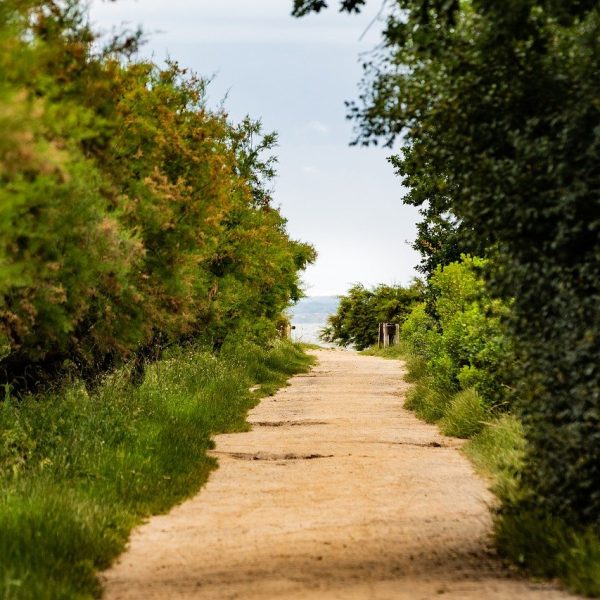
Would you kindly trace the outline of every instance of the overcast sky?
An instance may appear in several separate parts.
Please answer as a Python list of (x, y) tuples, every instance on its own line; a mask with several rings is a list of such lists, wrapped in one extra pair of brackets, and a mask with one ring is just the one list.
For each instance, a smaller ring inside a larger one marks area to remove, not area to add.
[(149, 39), (142, 53), (160, 63), (167, 55), (204, 76), (215, 76), (208, 93), (215, 106), (226, 96), (226, 111), (237, 121), (247, 114), (262, 121), (266, 130), (279, 132), (279, 174), (275, 184), (275, 201), (288, 221), (291, 236), (314, 244), (319, 254), (318, 262), (304, 274), (308, 295), (331, 295), (343, 293), (354, 281), (372, 285), (379, 283), (408, 283), (419, 258), (409, 246), (415, 236), (416, 210), (402, 205), (403, 190), (386, 159), (390, 150), (349, 147), (353, 127), (345, 118), (344, 101), (356, 98), (361, 73), (359, 54), (372, 48), (378, 41), (378, 24), (359, 39), (381, 6), (380, 0), (370, 0), (368, 10), (360, 16), (339, 15), (335, 9), (300, 20), (290, 17), (292, 0), (119, 0), (115, 3), (92, 0), (92, 19), (104, 32), (124, 24), (134, 28), (141, 24)]

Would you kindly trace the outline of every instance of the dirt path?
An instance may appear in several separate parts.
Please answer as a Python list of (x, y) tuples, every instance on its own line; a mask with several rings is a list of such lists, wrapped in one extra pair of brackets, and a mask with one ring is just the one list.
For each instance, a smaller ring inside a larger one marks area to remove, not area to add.
[(401, 407), (404, 388), (400, 363), (338, 351), (319, 351), (319, 365), (309, 374), (294, 378), (291, 386), (264, 400), (249, 416), (254, 426), (250, 433), (218, 436), (216, 454), (221, 465), (198, 496), (136, 530), (129, 550), (105, 576), (106, 596), (109, 600), (136, 599), (366, 599), (415, 600), (432, 598), (513, 600), (573, 598), (555, 587), (531, 584), (510, 574), (495, 558), (489, 546), (490, 516), (485, 504), (492, 501), (483, 482), (474, 476), (470, 463), (457, 451), (458, 441), (441, 437), (436, 428), (422, 423)]

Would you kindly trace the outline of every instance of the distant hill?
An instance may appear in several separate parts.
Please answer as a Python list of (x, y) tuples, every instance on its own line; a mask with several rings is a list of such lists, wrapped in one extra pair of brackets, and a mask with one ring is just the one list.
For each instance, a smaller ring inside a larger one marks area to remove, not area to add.
[(336, 312), (340, 301), (338, 296), (315, 296), (302, 299), (293, 307), (288, 310), (294, 329), (291, 337), (296, 341), (311, 343), (328, 346), (330, 344), (324, 344), (319, 337), (320, 330), (325, 326), (328, 317)]
[(338, 296), (316, 296), (304, 298), (288, 311), (292, 319), (292, 322), (296, 324), (325, 324), (328, 317), (336, 312), (340, 301)]

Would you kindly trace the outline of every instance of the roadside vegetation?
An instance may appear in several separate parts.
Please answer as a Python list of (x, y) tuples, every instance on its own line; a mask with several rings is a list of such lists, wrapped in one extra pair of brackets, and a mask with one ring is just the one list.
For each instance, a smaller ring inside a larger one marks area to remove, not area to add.
[[(246, 412), (264, 395), (283, 385), (292, 374), (306, 370), (311, 362), (302, 349), (287, 342), (276, 342), (269, 348), (230, 339), (218, 354), (193, 345), (171, 349), (160, 360), (148, 365), (141, 385), (132, 384), (130, 365), (105, 375), (92, 390), (77, 379), (54, 391), (19, 398), (5, 397), (0, 408), (0, 597), (6, 599), (92, 598), (101, 593), (96, 571), (105, 568), (124, 549), (130, 530), (144, 518), (164, 511), (199, 490), (218, 461), (206, 454), (213, 446), (211, 438), (216, 433), (246, 431)], [(249, 389), (260, 384), (258, 391), (252, 393)]]
[(382, 322), (393, 323), (402, 323), (414, 302), (423, 298), (424, 286), (420, 280), (415, 280), (409, 287), (380, 285), (370, 290), (359, 284), (352, 286), (345, 295), (341, 297), (339, 306), (335, 314), (331, 315), (321, 333), (321, 339), (326, 342), (347, 346), (351, 345), (359, 350), (367, 349), (376, 342), (378, 337), (378, 324)]
[(272, 154), (277, 136), (262, 133), (260, 124), (249, 119), (232, 124), (223, 108), (213, 110), (206, 105), (206, 81), (173, 62), (161, 67), (136, 57), (140, 34), (124, 32), (108, 39), (98, 37), (88, 24), (85, 2), (77, 0), (4, 0), (0, 5), (0, 238), (0, 376), (15, 390), (26, 390), (75, 370), (89, 379), (128, 360), (158, 357), (163, 348), (196, 339), (218, 348), (232, 331), (256, 340), (273, 338), (282, 312), (301, 295), (299, 273), (316, 257), (312, 246), (288, 238), (283, 217), (271, 204), (270, 188), (276, 162)]
[[(507, 411), (518, 416), (526, 442), (515, 486), (501, 496), (496, 522), (499, 551), (537, 575), (561, 577), (573, 590), (600, 596), (600, 178), (600, 5), (594, 0), (517, 0), (507, 3), (488, 0), (393, 0), (380, 9), (386, 21), (380, 46), (363, 62), (365, 72), (358, 101), (349, 103), (349, 116), (356, 125), (356, 144), (383, 143), (394, 149), (391, 160), (407, 192), (403, 201), (420, 209), (421, 217), (414, 246), (423, 256), (419, 268), (426, 281), (425, 303), (402, 326), (412, 354), (422, 358), (424, 375), (415, 386), (410, 402), (417, 412), (455, 434), (471, 434), (481, 419), (500, 418)], [(293, 11), (298, 16), (327, 9), (328, 1), (293, 0)], [(368, 0), (339, 0), (341, 12), (359, 12)], [(460, 271), (467, 290), (455, 286), (451, 297), (445, 289)]]
[(488, 479), (499, 501), (495, 509), (496, 537), (499, 549), (537, 576), (552, 577), (559, 576), (571, 590), (590, 596), (600, 595), (600, 540), (594, 528), (578, 531), (568, 527), (556, 516), (540, 523), (538, 515), (505, 513), (505, 506), (515, 506), (531, 491), (524, 487), (522, 479), (528, 448), (516, 391), (512, 381), (518, 374), (515, 352), (506, 323), (512, 305), (490, 297), (484, 278), (489, 261), (464, 255), (461, 261), (438, 267), (429, 280), (429, 302), (416, 302), (397, 317), (402, 323), (400, 344), (385, 348), (374, 345), (363, 353), (406, 362), (407, 369), (405, 379), (414, 384), (408, 394), (405, 406), (427, 422), (437, 424), (444, 434), (468, 440), (463, 450), (480, 473)]
[(216, 462), (206, 454), (215, 433), (244, 430), (246, 412), (261, 396), (272, 392), (311, 362), (300, 348), (277, 339), (285, 324), (284, 310), (301, 296), (300, 273), (316, 257), (313, 247), (289, 238), (285, 221), (271, 202), (270, 187), (274, 172), (276, 135), (262, 133), (260, 124), (249, 119), (233, 124), (222, 107), (213, 111), (206, 103), (206, 81), (172, 61), (162, 67), (137, 57), (140, 32), (121, 32), (101, 39), (89, 26), (85, 2), (77, 0), (3, 0), (0, 4), (0, 490), (0, 597), (4, 599), (91, 598), (101, 594), (95, 572), (107, 566), (123, 548), (132, 527), (149, 515), (163, 511), (199, 489)]

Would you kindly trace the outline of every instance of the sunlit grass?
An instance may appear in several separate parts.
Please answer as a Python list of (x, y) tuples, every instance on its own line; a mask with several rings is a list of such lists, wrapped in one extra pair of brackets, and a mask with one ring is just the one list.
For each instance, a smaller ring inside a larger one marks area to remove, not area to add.
[(407, 350), (404, 343), (398, 344), (386, 347), (379, 347), (375, 345), (365, 350), (361, 351), (361, 354), (391, 359), (403, 359), (408, 355)]
[(467, 439), (472, 437), (481, 431), (489, 418), (489, 414), (485, 407), (481, 398), (477, 392), (473, 389), (467, 389), (456, 393), (445, 407), (444, 413), (439, 422), (440, 428), (445, 435)]
[[(0, 403), (0, 598), (13, 599), (91, 598), (100, 594), (95, 574), (121, 552), (132, 527), (149, 514), (161, 513), (199, 489), (217, 463), (205, 453), (212, 447), (211, 437), (216, 433), (246, 430), (245, 415), (261, 395), (271, 393), (293, 374), (307, 369), (311, 361), (299, 348), (288, 343), (278, 343), (268, 350), (246, 342), (229, 343), (219, 356), (193, 348), (175, 350), (161, 360), (147, 367), (142, 385), (134, 386), (126, 369), (113, 373), (91, 392), (78, 380), (53, 394)], [(257, 392), (250, 392), (251, 385), (262, 384)]]

